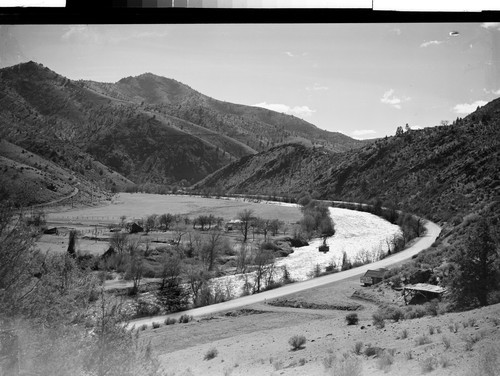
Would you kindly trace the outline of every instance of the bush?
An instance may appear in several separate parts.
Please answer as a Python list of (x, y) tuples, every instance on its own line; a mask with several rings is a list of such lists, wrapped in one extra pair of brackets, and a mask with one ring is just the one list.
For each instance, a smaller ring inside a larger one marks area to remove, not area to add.
[(448, 337), (444, 336), (442, 337), (442, 341), (446, 350), (450, 348), (451, 344), (450, 339)]
[(368, 344), (364, 352), (365, 356), (370, 357), (378, 357), (384, 353), (384, 349), (379, 347), (373, 346), (370, 345), (372, 344)]
[(179, 323), (188, 323), (193, 320), (193, 316), (190, 316), (186, 314), (183, 314), (179, 319)]
[(437, 363), (435, 358), (433, 357), (429, 357), (421, 361), (420, 365), (423, 373), (425, 373), (432, 372), (435, 368)]
[(160, 323), (158, 322), (153, 322), (152, 325), (153, 329), (156, 329), (160, 327)]
[(166, 318), (164, 322), (166, 326), (167, 325), (172, 325), (176, 323), (178, 321), (174, 318)]
[(387, 353), (384, 353), (377, 361), (377, 367), (381, 370), (383, 370), (387, 372), (390, 367), (394, 362), (394, 357)]
[(434, 327), (430, 326), (429, 329), (429, 334), (432, 335), (433, 335), (435, 330)]
[(439, 362), (442, 368), (446, 368), (450, 366), (451, 364), (450, 360), (446, 357), (442, 355)]
[(359, 319), (357, 313), (348, 313), (345, 318), (348, 325), (357, 325), (359, 321)]
[(354, 347), (354, 350), (353, 350), (356, 355), (360, 355), (361, 354), (361, 350), (363, 346), (363, 342), (359, 341), (357, 342), (356, 343)]
[(420, 306), (408, 306), (407, 308), (406, 306), (406, 310), (404, 313), (404, 319), (412, 319), (424, 317), (426, 315), (426, 311), (424, 307)]
[(408, 336), (408, 331), (406, 328), (402, 331), (401, 335), (401, 339), (406, 339)]
[(306, 342), (306, 340), (305, 336), (301, 335), (295, 335), (291, 337), (288, 342), (292, 348), (293, 352), (294, 351), (301, 349)]
[(330, 369), (334, 366), (336, 358), (334, 354), (329, 354), (327, 357), (323, 358), (322, 362), (325, 369)]
[(380, 311), (377, 311), (372, 315), (373, 323), (376, 328), (381, 329), (385, 327), (385, 322), (384, 317)]
[(208, 350), (204, 357), (204, 360), (210, 360), (214, 358), (218, 355), (218, 350), (216, 348), (212, 348)]
[(422, 345), (431, 343), (433, 341), (430, 338), (425, 335), (417, 337), (416, 342), (417, 346), (421, 346)]
[(361, 376), (362, 372), (362, 364), (360, 360), (354, 357), (344, 357), (337, 362), (333, 362), (332, 366), (329, 370), (329, 374), (337, 376)]

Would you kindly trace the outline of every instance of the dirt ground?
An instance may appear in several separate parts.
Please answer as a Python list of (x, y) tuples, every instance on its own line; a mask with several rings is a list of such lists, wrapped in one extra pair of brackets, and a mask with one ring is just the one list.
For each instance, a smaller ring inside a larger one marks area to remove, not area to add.
[[(500, 351), (500, 305), (495, 305), (472, 311), (447, 314), (397, 322), (386, 321), (385, 328), (379, 329), (372, 324), (372, 315), (378, 307), (374, 302), (350, 298), (355, 289), (362, 289), (357, 278), (335, 284), (334, 288), (327, 286), (288, 296), (297, 301), (346, 305), (362, 305), (358, 311), (359, 324), (348, 326), (344, 316), (353, 311), (277, 307), (270, 304), (256, 304), (241, 310), (222, 313), (185, 324), (163, 325), (156, 329), (150, 327), (140, 331), (140, 338), (150, 341), (169, 375), (357, 375), (352, 372), (343, 373), (337, 369), (345, 356), (354, 359), (362, 366), (361, 375), (419, 375), (429, 372), (433, 375), (488, 375), (480, 372), (488, 362), (481, 358), (491, 350)], [(401, 304), (399, 293), (386, 290), (380, 291), (376, 288), (368, 290), (375, 296)], [(370, 345), (385, 349), (386, 353), (393, 353), (392, 357), (368, 357), (362, 353)], [(302, 349), (293, 352), (287, 340), (294, 335), (304, 335), (307, 341)], [(203, 360), (210, 349), (215, 349), (217, 354), (212, 360)], [(357, 341), (362, 343), (360, 355), (354, 355), (354, 347)], [(466, 338), (474, 337), (476, 341), (468, 351)], [(419, 345), (416, 340), (423, 336), (428, 343)], [(496, 372), (500, 370), (500, 354), (497, 358)], [(445, 341), (449, 341), (449, 348), (445, 348)], [(431, 370), (424, 368), (426, 364), (430, 364)]]

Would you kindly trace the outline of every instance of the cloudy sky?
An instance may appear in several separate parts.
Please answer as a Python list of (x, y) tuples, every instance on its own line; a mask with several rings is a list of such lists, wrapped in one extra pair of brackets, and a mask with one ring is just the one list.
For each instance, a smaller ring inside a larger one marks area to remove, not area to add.
[(25, 60), (36, 61), (69, 78), (113, 82), (125, 77), (148, 72), (178, 80), (211, 97), (236, 103), (261, 106), (300, 117), (323, 129), (341, 132), (356, 138), (371, 138), (394, 134), (397, 126), (408, 124), (413, 128), (439, 125), (440, 121), (463, 116), (500, 95), (500, 23), (473, 23), (461, 24), (443, 23), (439, 24), (278, 24), (272, 25), (242, 24), (188, 25), (20, 25), (0, 27), (0, 66), (7, 66)]

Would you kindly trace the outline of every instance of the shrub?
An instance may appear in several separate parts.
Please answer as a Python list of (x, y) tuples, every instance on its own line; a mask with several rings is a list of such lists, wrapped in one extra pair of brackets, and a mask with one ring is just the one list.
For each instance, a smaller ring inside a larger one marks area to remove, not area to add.
[(334, 366), (336, 358), (334, 354), (329, 354), (327, 357), (323, 358), (322, 362), (325, 369), (330, 369)]
[(372, 316), (374, 326), (380, 329), (385, 327), (385, 321), (383, 315), (380, 313), (382, 312), (376, 311)]
[(348, 325), (357, 325), (359, 321), (359, 319), (357, 313), (348, 313), (345, 318)]
[(438, 334), (441, 334), (442, 330), (441, 331), (441, 327), (437, 327), (436, 330)]
[(359, 341), (355, 343), (354, 350), (353, 350), (356, 355), (360, 355), (361, 354), (361, 350), (363, 346), (363, 342)]
[(401, 334), (401, 339), (406, 339), (408, 336), (408, 331), (405, 327), (405, 330), (404, 328)]
[(450, 323), (448, 327), (450, 331), (450, 332), (455, 333), (457, 333), (459, 328), (459, 324), (457, 323), (451, 323), (451, 325)]
[(362, 365), (361, 360), (354, 357), (345, 357), (336, 362), (335, 361), (333, 365), (329, 370), (329, 374), (337, 376), (361, 376), (362, 372)]
[(193, 316), (190, 316), (186, 314), (183, 314), (179, 319), (179, 323), (187, 323), (193, 320)]
[(442, 341), (444, 345), (445, 349), (449, 349), (451, 345), (450, 339), (448, 337), (444, 336), (442, 337)]
[(435, 369), (436, 365), (436, 359), (433, 357), (429, 357), (421, 361), (420, 365), (423, 373), (427, 373), (432, 371)]
[(407, 352), (405, 352), (405, 356), (406, 360), (410, 360), (413, 359), (413, 355), (411, 351), (411, 350)]
[(214, 358), (218, 355), (218, 350), (215, 348), (210, 348), (206, 353), (204, 357), (204, 360), (210, 360)]
[(147, 324), (142, 324), (144, 325), (141, 325), (140, 329), (143, 331), (147, 329)]
[(469, 327), (470, 326), (472, 327), (476, 325), (476, 319), (472, 317), (471, 316), (468, 320)]
[(387, 371), (394, 362), (394, 357), (387, 353), (385, 353), (380, 357), (378, 358), (377, 363), (377, 367), (381, 370)]
[(450, 366), (451, 364), (450, 360), (446, 357), (442, 355), (440, 358), (439, 362), (442, 368), (446, 368)]
[(393, 321), (397, 322), (402, 319), (404, 318), (404, 313), (399, 307), (389, 306), (383, 310), (382, 314), (384, 318), (393, 320)]
[(305, 336), (301, 335), (295, 335), (291, 337), (288, 342), (292, 348), (293, 352), (294, 351), (301, 349), (306, 342), (306, 340)]
[(166, 318), (164, 322), (166, 326), (167, 325), (172, 325), (176, 323), (178, 321), (174, 318)]
[(273, 366), (274, 370), (281, 370), (283, 368), (283, 364), (282, 360), (278, 360), (273, 362)]
[(420, 306), (408, 306), (407, 308), (406, 306), (406, 310), (404, 313), (404, 319), (412, 319), (424, 317), (426, 315), (426, 311), (424, 307)]
[(434, 327), (430, 326), (429, 329), (429, 334), (432, 335), (433, 335), (435, 330)]
[(431, 343), (433, 341), (430, 338), (425, 335), (417, 337), (416, 342), (417, 346), (421, 346), (422, 345)]
[(384, 351), (384, 349), (375, 346), (371, 346), (371, 344), (368, 344), (364, 352), (365, 356), (370, 357), (379, 357)]
[(156, 329), (160, 327), (160, 323), (158, 322), (153, 322), (152, 325), (153, 329)]
[(300, 360), (299, 358), (299, 366), (301, 366), (305, 365), (306, 361), (306, 360), (305, 358), (301, 358)]

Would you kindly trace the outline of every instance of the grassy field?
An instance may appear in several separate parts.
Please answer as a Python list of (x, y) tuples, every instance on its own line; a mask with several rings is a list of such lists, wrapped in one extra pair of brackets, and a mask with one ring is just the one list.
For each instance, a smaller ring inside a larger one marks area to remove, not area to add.
[(46, 216), (49, 222), (66, 222), (77, 221), (83, 223), (118, 223), (121, 216), (125, 216), (129, 219), (140, 218), (153, 214), (162, 214), (166, 213), (187, 215), (192, 218), (202, 215), (212, 214), (217, 217), (222, 217), (226, 220), (237, 218), (237, 214), (245, 209), (252, 209), (255, 215), (268, 219), (273, 219), (277, 218), (283, 220), (287, 223), (294, 223), (301, 219), (302, 214), (299, 208), (295, 206), (273, 205), (249, 201), (207, 198), (197, 196), (145, 194), (139, 193), (119, 193), (112, 201), (110, 205), (98, 207), (88, 207), (50, 213)]

